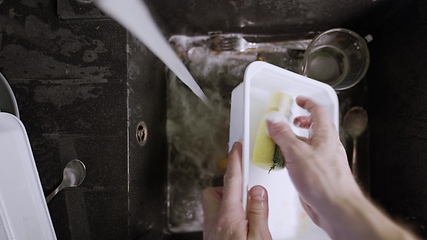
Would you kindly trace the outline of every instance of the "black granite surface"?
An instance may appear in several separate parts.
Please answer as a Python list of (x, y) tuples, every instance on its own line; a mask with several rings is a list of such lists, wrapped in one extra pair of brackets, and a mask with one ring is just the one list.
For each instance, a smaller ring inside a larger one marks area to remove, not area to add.
[(369, 87), (370, 93), (369, 97), (370, 105), (369, 114), (371, 126), (370, 151), (372, 172), (371, 176), (372, 196), (386, 211), (418, 232), (427, 239), (427, 103), (427, 1), (414, 1), (412, 2), (401, 2), (395, 6), (393, 13), (385, 19), (387, 23), (375, 31), (374, 40), (370, 48), (372, 56), (372, 63), (369, 71), (370, 77)]
[[(167, 162), (167, 146), (165, 130), (166, 124), (166, 91), (164, 77), (165, 73), (165, 69), (160, 60), (154, 57), (150, 51), (136, 39), (129, 34), (128, 37), (128, 89), (129, 145), (129, 211), (129, 233), (130, 239), (160, 239), (164, 238), (165, 233), (164, 229), (166, 225), (166, 184)], [(144, 121), (147, 128), (147, 140), (146, 145), (141, 146), (137, 143), (135, 132), (140, 121)]]
[(87, 177), (79, 188), (67, 189), (56, 196), (48, 205), (58, 239), (127, 239), (128, 215), (127, 107), (127, 92), (126, 31), (114, 22), (82, 18), (74, 21), (65, 21), (58, 18), (56, 1), (43, 0), (35, 1), (0, 1), (0, 70), (8, 80), (17, 98), (22, 120), (27, 130), (45, 195), (57, 187), (62, 179), (62, 170), (68, 161), (77, 158), (84, 162), (87, 168)]
[[(17, 98), (22, 119), (28, 133), (45, 195), (61, 182), (63, 166), (76, 157), (87, 165), (87, 178), (79, 188), (64, 190), (48, 204), (58, 239), (200, 239), (201, 233), (189, 235), (171, 235), (165, 229), (166, 173), (167, 151), (165, 132), (165, 93), (164, 66), (143, 46), (118, 25), (107, 18), (90, 4), (75, 0), (0, 0), (0, 70), (8, 80)], [(367, 107), (370, 120), (369, 137), (369, 149), (371, 188), (372, 198), (386, 211), (427, 238), (427, 105), (427, 5), (424, 0), (302, 1), (219, 1), (178, 1), (155, 0), (147, 2), (166, 35), (179, 34), (205, 34), (210, 31), (281, 34), (305, 34), (309, 31), (319, 31), (335, 27), (344, 27), (372, 34), (375, 40), (369, 44), (372, 62), (365, 83), (368, 87), (368, 99), (360, 102)], [(148, 129), (148, 144), (142, 147), (135, 142), (135, 130), (140, 120), (146, 122)]]

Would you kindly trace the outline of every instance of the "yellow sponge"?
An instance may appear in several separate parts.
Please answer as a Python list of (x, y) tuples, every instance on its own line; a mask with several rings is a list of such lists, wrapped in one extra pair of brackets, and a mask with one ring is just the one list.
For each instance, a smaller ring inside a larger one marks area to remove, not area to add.
[[(265, 116), (264, 116), (260, 123), (260, 125), (255, 143), (252, 159), (253, 163), (257, 166), (270, 171), (276, 168), (285, 168), (285, 161), (280, 149), (271, 139), (267, 134)], [(271, 95), (268, 107), (266, 111), (266, 115), (272, 111), (277, 111), (283, 114), (289, 118), (291, 114), (291, 108), (293, 101), (292, 97), (285, 93), (276, 91)]]

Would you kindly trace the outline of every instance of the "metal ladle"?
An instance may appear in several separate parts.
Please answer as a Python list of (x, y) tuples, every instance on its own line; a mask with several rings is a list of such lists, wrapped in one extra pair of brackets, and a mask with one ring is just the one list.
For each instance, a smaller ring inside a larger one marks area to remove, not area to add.
[(364, 132), (367, 126), (368, 121), (368, 117), (366, 111), (361, 107), (356, 106), (352, 108), (345, 114), (343, 122), (343, 127), (345, 132), (352, 138), (353, 142), (353, 147), (352, 160), (350, 164), (353, 174), (356, 180), (358, 180), (357, 159), (357, 140), (360, 135)]
[(63, 174), (63, 179), (59, 186), (51, 193), (46, 197), (46, 201), (47, 203), (60, 191), (65, 188), (72, 187), (76, 187), (80, 185), (83, 181), (85, 178), (86, 172), (86, 168), (84, 164), (84, 163), (77, 159), (74, 159), (68, 163), (64, 169)]

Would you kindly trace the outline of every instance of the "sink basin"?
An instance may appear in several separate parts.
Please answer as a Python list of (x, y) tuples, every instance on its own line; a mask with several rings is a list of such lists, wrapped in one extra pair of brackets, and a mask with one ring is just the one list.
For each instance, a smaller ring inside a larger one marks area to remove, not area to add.
[[(77, 0), (60, 1), (42, 0), (13, 2), (0, 1), (0, 70), (9, 82), (17, 99), (22, 121), (26, 127), (45, 194), (49, 193), (61, 180), (63, 168), (68, 161), (75, 158), (81, 159), (87, 167), (87, 178), (80, 187), (61, 192), (48, 205), (58, 239), (201, 239), (200, 224), (178, 227), (182, 220), (201, 218), (200, 201), (187, 201), (201, 198), (196, 191), (182, 198), (178, 195), (171, 195), (171, 188), (178, 186), (184, 188), (199, 180), (197, 188), (219, 184), (224, 170), (216, 166), (216, 161), (226, 158), (228, 138), (228, 113), (225, 107), (215, 118), (215, 123), (224, 122), (217, 135), (225, 141), (215, 142), (217, 150), (198, 165), (190, 161), (176, 161), (186, 157), (172, 139), (169, 131), (174, 116), (182, 116), (168, 110), (168, 105), (181, 103), (178, 92), (171, 91), (171, 84), (179, 84), (160, 61), (136, 39), (118, 25), (101, 14), (89, 1)], [(392, 0), (332, 1), (184, 1), (145, 0), (166, 37), (172, 41), (177, 35), (192, 38), (217, 35), (240, 35), (251, 36), (250, 41), (261, 42), (273, 39), (298, 41), (312, 38), (316, 33), (337, 27), (352, 29), (362, 35), (371, 34), (375, 40), (369, 43), (371, 63), (366, 77), (353, 88), (338, 93), (341, 114), (355, 105), (365, 107), (369, 116), (369, 128), (358, 140), (359, 168), (364, 170), (362, 178), (372, 199), (394, 218), (407, 224), (422, 237), (427, 238), (426, 180), (427, 162), (424, 158), (427, 147), (427, 104), (427, 80), (427, 49), (425, 45), (427, 21), (427, 3), (422, 0), (396, 1)], [(226, 81), (227, 73), (217, 75), (222, 81), (217, 90), (217, 95), (225, 99), (240, 79)], [(243, 61), (251, 61), (251, 56), (244, 59), (234, 59), (235, 69), (225, 66), (237, 76), (243, 73)], [(179, 134), (192, 134), (193, 129), (207, 126), (176, 124)], [(186, 176), (170, 185), (176, 172), (170, 170), (173, 163)], [(280, 63), (286, 62), (282, 56), (267, 55), (264, 60)], [(175, 48), (188, 66), (188, 49)], [(341, 139), (348, 149), (352, 148), (350, 139), (341, 130)], [(201, 111), (202, 105), (190, 104), (184, 111)], [(297, 68), (298, 51), (293, 53), (293, 67)], [(181, 202), (183, 211), (177, 211), (172, 203)], [(220, 97), (213, 99), (220, 105)], [(207, 169), (211, 171), (201, 172), (197, 169)]]

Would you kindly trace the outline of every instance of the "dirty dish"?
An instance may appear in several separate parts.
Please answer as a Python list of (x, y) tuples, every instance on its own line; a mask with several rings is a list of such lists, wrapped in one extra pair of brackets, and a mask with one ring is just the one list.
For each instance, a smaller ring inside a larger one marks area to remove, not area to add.
[[(269, 172), (269, 169), (263, 169), (255, 166), (252, 160), (254, 147), (260, 124), (267, 108), (269, 99), (273, 91), (278, 91), (286, 93), (294, 99), (300, 95), (308, 97), (324, 107), (333, 123), (338, 127), (338, 99), (334, 90), (328, 85), (264, 62), (253, 62), (246, 69), (243, 82), (232, 91), (229, 146), (231, 147), (235, 141), (240, 141), (242, 145), (243, 193), (243, 206), (246, 207), (247, 192), (252, 186), (261, 185), (267, 189), (269, 196), (269, 228), (274, 239), (329, 239), (326, 233), (315, 225), (310, 219), (301, 206), (297, 192), (291, 181), (286, 168)], [(307, 111), (297, 106), (294, 101), (291, 106), (292, 116), (309, 115)], [(291, 126), (294, 133), (300, 136), (308, 137), (308, 130)]]
[(322, 33), (315, 37), (309, 45), (304, 55), (302, 74), (308, 77), (328, 84), (336, 90), (345, 90), (357, 84), (365, 75), (369, 66), (370, 58), (369, 52), (366, 40), (353, 31), (346, 29), (339, 28), (332, 29)]

